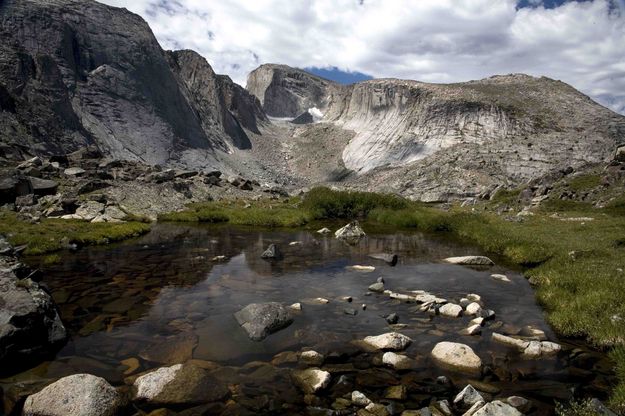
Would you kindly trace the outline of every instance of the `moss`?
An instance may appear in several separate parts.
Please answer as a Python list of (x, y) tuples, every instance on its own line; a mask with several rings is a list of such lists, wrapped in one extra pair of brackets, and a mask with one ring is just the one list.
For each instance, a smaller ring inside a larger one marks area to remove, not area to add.
[(34, 224), (19, 220), (13, 212), (0, 212), (0, 234), (5, 235), (13, 245), (28, 245), (24, 254), (42, 254), (51, 253), (63, 249), (67, 244), (90, 245), (105, 244), (138, 236), (149, 231), (151, 225), (144, 223), (136, 222), (114, 223), (92, 223), (78, 220), (44, 219), (39, 224)]

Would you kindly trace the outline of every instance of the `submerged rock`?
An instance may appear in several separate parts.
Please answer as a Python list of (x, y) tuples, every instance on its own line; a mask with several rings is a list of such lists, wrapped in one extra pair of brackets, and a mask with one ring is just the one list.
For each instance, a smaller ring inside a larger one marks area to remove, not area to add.
[(23, 416), (111, 416), (116, 415), (121, 403), (121, 399), (115, 388), (108, 383), (105, 379), (88, 374), (76, 374), (62, 378), (46, 387), (41, 391), (27, 398), (23, 410)]
[(395, 332), (391, 332), (383, 334), (376, 336), (369, 336), (364, 339), (365, 343), (377, 349), (384, 350), (392, 350), (399, 351), (403, 350), (409, 346), (412, 341), (410, 338), (402, 334)]
[(461, 372), (472, 374), (479, 374), (481, 371), (482, 363), (480, 359), (469, 346), (460, 343), (448, 342), (439, 342), (434, 348), (430, 354), (436, 363), (445, 368)]
[(293, 322), (293, 318), (288, 308), (279, 303), (274, 302), (264, 303), (251, 304), (234, 314), (237, 321), (246, 331), (251, 340), (258, 341), (265, 339), (270, 334), (275, 332), (288, 326)]
[(311, 368), (299, 371), (294, 371), (292, 374), (295, 382), (306, 394), (313, 394), (327, 387), (331, 380), (331, 376), (329, 372), (321, 370), (317, 368)]
[(444, 261), (452, 264), (465, 265), (488, 266), (494, 265), (493, 261), (487, 257), (483, 256), (460, 256), (458, 257), (451, 257), (444, 259)]
[(351, 400), (354, 405), (364, 407), (372, 403), (372, 402), (366, 395), (359, 391), (356, 390), (351, 393)]
[(275, 244), (270, 244), (266, 250), (261, 254), (261, 258), (269, 260), (278, 260), (282, 258), (282, 255), (277, 245)]
[(133, 384), (136, 390), (135, 399), (157, 405), (189, 405), (213, 402), (226, 398), (229, 394), (228, 388), (211, 376), (207, 370), (190, 363), (160, 368), (137, 378)]
[(383, 364), (388, 365), (392, 367), (397, 370), (404, 370), (412, 368), (414, 365), (414, 361), (408, 357), (404, 355), (398, 354), (390, 351), (383, 354), (382, 360)]

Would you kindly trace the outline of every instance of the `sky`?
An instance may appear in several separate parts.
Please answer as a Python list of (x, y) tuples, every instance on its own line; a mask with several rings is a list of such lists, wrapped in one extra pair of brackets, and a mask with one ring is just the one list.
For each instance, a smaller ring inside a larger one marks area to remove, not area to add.
[(457, 82), (483, 78), (497, 74), (523, 73), (563, 80), (615, 111), (625, 114), (625, 0), (269, 0), (99, 0), (112, 6), (123, 7), (142, 16), (149, 24), (164, 49), (192, 49), (203, 55), (218, 73), (226, 74), (244, 87), (248, 73), (263, 63), (279, 63), (301, 68), (309, 68), (316, 73), (345, 82), (371, 77), (412, 79), (427, 82)]

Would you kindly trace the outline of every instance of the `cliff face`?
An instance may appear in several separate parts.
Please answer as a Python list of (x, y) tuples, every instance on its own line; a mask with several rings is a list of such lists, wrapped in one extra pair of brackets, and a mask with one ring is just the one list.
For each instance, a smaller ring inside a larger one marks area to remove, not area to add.
[[(26, 149), (31, 153), (65, 153), (87, 144), (95, 144), (113, 158), (141, 160), (152, 164), (168, 162), (187, 149), (197, 149), (209, 157), (217, 150), (226, 151), (232, 146), (248, 146), (242, 127), (253, 126), (265, 118), (255, 99), (225, 77), (216, 76), (205, 60), (186, 52), (167, 54), (161, 49), (147, 24), (138, 16), (124, 9), (114, 8), (89, 0), (5, 0), (0, 5), (0, 132), (0, 140), (5, 145)], [(198, 93), (189, 91), (195, 82), (211, 87), (209, 91)]]
[(265, 64), (250, 73), (247, 80), (246, 89), (259, 99), (267, 115), (277, 117), (297, 117), (311, 108), (326, 107), (328, 92), (337, 85), (332, 82), (310, 74), (304, 71), (284, 65)]
[[(569, 166), (576, 168), (610, 159), (616, 147), (625, 142), (625, 118), (601, 106), (566, 84), (546, 78), (515, 74), (456, 84), (432, 84), (392, 79), (371, 80), (348, 86), (340, 86), (326, 81), (322, 94), (316, 90), (320, 83), (315, 76), (306, 77), (303, 71), (295, 70), (300, 76), (300, 82), (294, 91), (289, 90), (289, 82), (272, 82), (255, 94), (298, 97), (283, 114), (294, 114), (312, 106), (318, 107), (324, 115), (322, 121), (354, 133), (351, 139), (344, 147), (333, 149), (342, 155), (342, 163), (352, 174), (348, 181), (354, 187), (398, 192), (416, 199), (437, 200), (476, 195), (490, 190), (499, 185), (513, 186)], [(284, 67), (263, 66), (263, 79), (283, 79)], [(312, 161), (315, 157), (313, 152), (309, 152)]]

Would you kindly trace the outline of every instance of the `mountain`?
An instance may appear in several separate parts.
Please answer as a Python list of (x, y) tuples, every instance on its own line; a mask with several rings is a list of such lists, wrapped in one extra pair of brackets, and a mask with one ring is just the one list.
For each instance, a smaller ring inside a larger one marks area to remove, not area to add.
[[(590, 164), (605, 162), (611, 159), (616, 148), (625, 142), (625, 118), (600, 105), (565, 83), (547, 78), (514, 74), (455, 84), (431, 84), (414, 81), (391, 79), (377, 79), (344, 86), (284, 65), (263, 65), (249, 75), (247, 89), (258, 97), (268, 115), (292, 117), (314, 108), (323, 115), (321, 123), (331, 127), (335, 134), (351, 135), (347, 140), (336, 142), (332, 152), (342, 155), (334, 168), (343, 169), (347, 184), (358, 188), (393, 191), (418, 199), (438, 200), (482, 194), (501, 186), (511, 187), (567, 167), (578, 169)], [(320, 127), (313, 124), (296, 133), (294, 139), (305, 137), (308, 142)], [(307, 152), (312, 161), (317, 157)]]
[(257, 100), (227, 77), (216, 75), (204, 59), (192, 51), (166, 52), (162, 50), (146, 22), (138, 16), (123, 9), (111, 7), (89, 0), (5, 0), (0, 3), (0, 137), (5, 153), (20, 150), (27, 154), (67, 153), (89, 144), (95, 144), (106, 154), (113, 158), (143, 161), (149, 164), (164, 164), (181, 159), (191, 160), (196, 165), (215, 165), (220, 152), (228, 153), (234, 148), (250, 148), (250, 143), (245, 130), (257, 131), (266, 118)]

